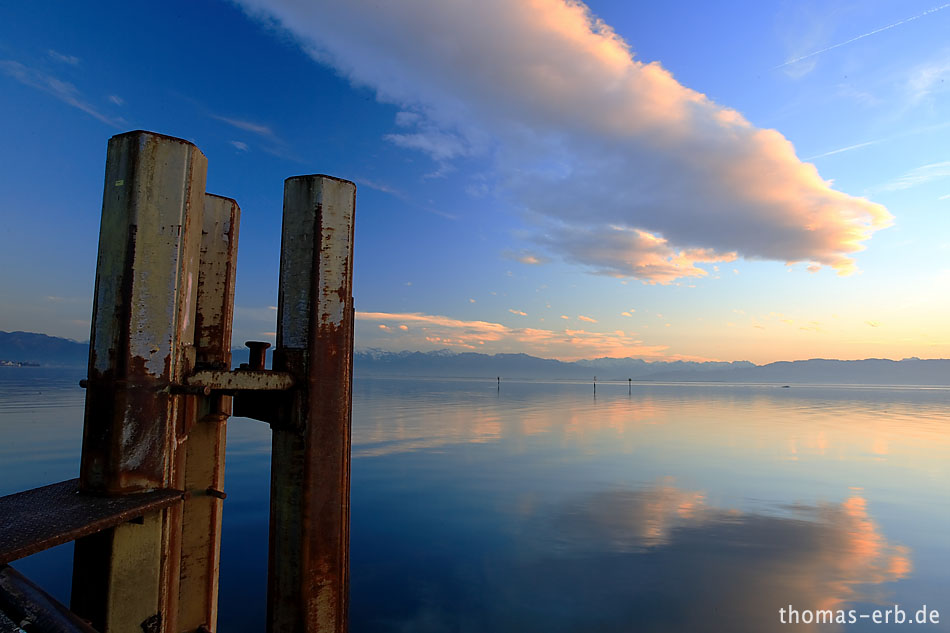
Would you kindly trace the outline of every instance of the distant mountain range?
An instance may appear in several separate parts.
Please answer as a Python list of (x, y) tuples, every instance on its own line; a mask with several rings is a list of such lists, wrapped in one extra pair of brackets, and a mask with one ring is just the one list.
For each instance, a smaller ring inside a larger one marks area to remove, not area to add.
[[(602, 358), (570, 362), (540, 358), (524, 354), (499, 354), (457, 353), (447, 350), (428, 352), (392, 352), (375, 349), (367, 349), (355, 352), (354, 369), (356, 376), (531, 379), (538, 380), (593, 380), (595, 376), (600, 381), (711, 382), (807, 383), (889, 385), (927, 385), (950, 386), (950, 360), (909, 358), (901, 360), (871, 359), (846, 361), (821, 359), (786, 361), (757, 365), (747, 361), (724, 362), (653, 361), (631, 358)], [(0, 362), (36, 363), (46, 366), (85, 366), (88, 360), (88, 344), (42, 334), (0, 331)], [(234, 365), (247, 361), (247, 349), (234, 349)]]
[(354, 361), (355, 372), (361, 375), (451, 377), (495, 377), (525, 379), (592, 379), (596, 376), (603, 380), (648, 379), (653, 373), (673, 371), (705, 373), (715, 371), (756, 367), (748, 361), (702, 363), (678, 361), (659, 361), (649, 362), (639, 359), (603, 358), (570, 362), (540, 358), (524, 354), (503, 354), (457, 353), (446, 350), (430, 352), (392, 352), (370, 349), (356, 352)]
[(388, 352), (376, 349), (356, 352), (354, 362), (356, 375), (378, 376), (465, 377), (552, 380), (594, 380), (606, 381), (703, 382), (802, 383), (890, 385), (950, 385), (950, 359), (923, 360), (914, 357), (897, 361), (885, 359), (870, 359), (849, 361), (816, 359), (756, 365), (747, 361), (723, 362), (652, 361), (630, 358), (603, 358), (570, 362), (539, 358), (523, 354), (499, 354), (455, 353), (445, 350), (434, 352)]
[(50, 336), (43, 334), (18, 331), (12, 332), (0, 331), (0, 364), (4, 361), (15, 363), (33, 363), (45, 366), (83, 366), (87, 364), (89, 351), (88, 343), (82, 343), (68, 339)]

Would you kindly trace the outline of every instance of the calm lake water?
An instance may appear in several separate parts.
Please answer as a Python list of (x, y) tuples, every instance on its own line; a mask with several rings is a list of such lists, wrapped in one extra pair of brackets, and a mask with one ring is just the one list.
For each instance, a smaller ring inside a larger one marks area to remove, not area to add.
[[(907, 627), (873, 623), (873, 610), (900, 606), (910, 619), (922, 606), (939, 612), (939, 624), (914, 625), (924, 631), (950, 631), (950, 389), (737, 385), (637, 385), (598, 383), (596, 399), (589, 384), (475, 381), (357, 379), (354, 387), (351, 564), (351, 630), (355, 632), (454, 632), (807, 631), (875, 631)], [(77, 385), (81, 372), (0, 368), (0, 495), (77, 476), (84, 394)], [(261, 423), (234, 417), (229, 423), (221, 580), (220, 630), (262, 632), (266, 581), (269, 428)], [(68, 600), (71, 544), (22, 560), (14, 566), (62, 599)], [(779, 608), (853, 610), (857, 622), (838, 626), (781, 625)]]

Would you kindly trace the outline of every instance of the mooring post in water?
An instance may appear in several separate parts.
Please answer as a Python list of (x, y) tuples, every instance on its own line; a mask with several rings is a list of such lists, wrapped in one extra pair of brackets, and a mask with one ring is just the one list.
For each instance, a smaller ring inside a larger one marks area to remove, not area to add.
[(353, 263), (353, 234), (356, 186), (351, 182), (321, 175), (290, 178), (285, 181), (278, 309), (277, 344), (274, 354), (274, 369), (292, 373), (296, 387), (273, 425), (267, 631), (274, 633), (342, 633), (347, 631), (349, 539), (350, 421), (353, 327), (352, 271)]
[[(129, 495), (151, 490), (184, 487), (184, 451), (178, 447), (196, 405), (195, 398), (170, 391), (169, 386), (182, 383), (194, 364), (195, 316), (207, 162), (205, 156), (188, 141), (137, 130), (111, 138), (108, 148), (90, 347), (80, 480), (81, 491), (102, 495)], [(178, 504), (76, 541), (71, 600), (72, 609), (103, 633), (133, 631), (174, 631), (178, 611), (182, 505)]]
[[(226, 423), (231, 407), (231, 396), (220, 393), (197, 397), (197, 413), (186, 420), (185, 465), (184, 485), (190, 496), (185, 503), (182, 528), (181, 560), (177, 631), (216, 631), (224, 470)], [(195, 324), (196, 370), (229, 370), (231, 361), (231, 335), (240, 210), (235, 200), (205, 193)]]
[[(226, 423), (232, 409), (273, 425), (267, 619), (267, 630), (274, 633), (346, 633), (348, 626), (349, 504), (353, 329), (352, 268), (356, 186), (351, 182), (322, 175), (291, 178), (285, 182), (276, 346), (272, 370), (265, 369), (267, 343), (250, 342), (250, 362), (230, 372), (232, 322), (240, 209), (234, 200), (205, 193), (207, 159), (192, 143), (152, 132), (136, 131), (114, 136), (108, 146), (87, 378), (79, 383), (87, 389), (80, 477), (1, 498), (0, 527), (0, 565), (75, 539), (71, 603), (68, 624), (108, 633), (209, 633), (216, 630)], [(31, 600), (9, 573), (2, 592), (20, 603)], [(39, 609), (69, 613), (44, 594)], [(43, 613), (34, 613), (22, 629), (43, 620)]]

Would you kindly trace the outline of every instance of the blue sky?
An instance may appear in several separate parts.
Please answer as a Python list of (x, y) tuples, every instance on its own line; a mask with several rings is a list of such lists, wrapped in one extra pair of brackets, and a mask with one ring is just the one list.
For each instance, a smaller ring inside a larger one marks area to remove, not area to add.
[(240, 2), (92, 3), (38, 2), (0, 5), (0, 207), (3, 217), (0, 239), (0, 328), (88, 339), (106, 140), (115, 133), (143, 128), (192, 140), (209, 158), (208, 191), (237, 198), (242, 210), (234, 340), (273, 339), (283, 178), (304, 173), (330, 173), (358, 184), (355, 285), (358, 347), (528, 353), (559, 358), (622, 356), (768, 361), (812, 357), (950, 357), (950, 236), (947, 213), (950, 203), (950, 4), (911, 1), (658, 3), (485, 0), (481, 2), (323, 3), (298, 0), (245, 0)]

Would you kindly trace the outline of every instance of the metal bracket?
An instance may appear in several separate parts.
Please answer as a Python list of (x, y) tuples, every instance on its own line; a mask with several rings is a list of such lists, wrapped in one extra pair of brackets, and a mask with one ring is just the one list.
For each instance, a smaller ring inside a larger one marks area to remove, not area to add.
[(265, 370), (240, 369), (232, 371), (206, 370), (197, 371), (187, 377), (185, 387), (209, 392), (222, 392), (226, 395), (234, 395), (240, 392), (259, 391), (285, 391), (294, 387), (294, 378), (290, 373)]

